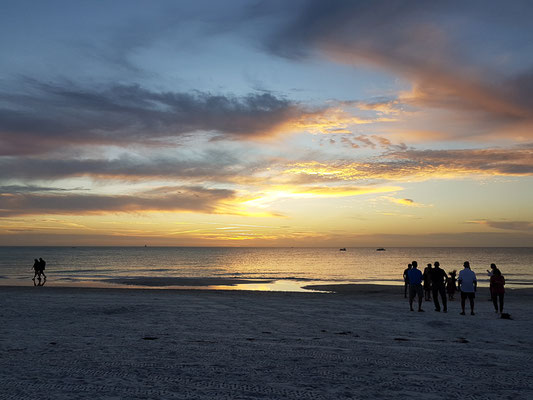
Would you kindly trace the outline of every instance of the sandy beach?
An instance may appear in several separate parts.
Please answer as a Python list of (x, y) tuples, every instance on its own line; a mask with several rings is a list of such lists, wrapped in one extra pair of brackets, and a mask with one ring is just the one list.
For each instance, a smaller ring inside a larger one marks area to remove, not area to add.
[(451, 303), (447, 314), (434, 312), (432, 303), (424, 302), (425, 313), (410, 312), (399, 286), (352, 285), (341, 287), (338, 293), (293, 293), (195, 290), (156, 290), (34, 287), (0, 287), (0, 381), (0, 399), (372, 399), (404, 398), (429, 399), (529, 399), (533, 398), (533, 375), (529, 367), (533, 357), (532, 318), (533, 290), (507, 290), (506, 307), (513, 320), (498, 319), (483, 289), (478, 294), (475, 316), (461, 316), (458, 299)]

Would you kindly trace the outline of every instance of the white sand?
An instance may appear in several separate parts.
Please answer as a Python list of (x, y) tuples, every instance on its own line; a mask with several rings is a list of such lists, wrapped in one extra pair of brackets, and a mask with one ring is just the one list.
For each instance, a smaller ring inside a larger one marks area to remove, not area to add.
[(390, 398), (427, 399), (532, 399), (533, 323), (531, 317), (533, 294), (530, 290), (508, 291), (505, 305), (513, 320), (498, 319), (484, 293), (478, 293), (477, 316), (459, 316), (459, 301), (451, 303), (448, 314), (434, 312), (432, 304), (424, 303), (426, 313), (410, 312), (399, 287), (374, 287), (366, 285), (353, 287), (344, 294), (199, 291), (83, 289), (44, 287), (0, 287), (0, 399), (386, 399)]

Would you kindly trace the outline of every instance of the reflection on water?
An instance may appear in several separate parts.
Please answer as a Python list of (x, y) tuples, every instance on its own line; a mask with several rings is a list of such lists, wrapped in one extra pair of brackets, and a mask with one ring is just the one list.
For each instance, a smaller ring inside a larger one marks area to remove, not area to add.
[(304, 286), (325, 284), (332, 282), (320, 281), (312, 281), (282, 280), (276, 280), (263, 283), (256, 283), (229, 285), (225, 285), (209, 286), (209, 288), (216, 290), (242, 290), (265, 291), (295, 292), (318, 292), (315, 290), (303, 288)]

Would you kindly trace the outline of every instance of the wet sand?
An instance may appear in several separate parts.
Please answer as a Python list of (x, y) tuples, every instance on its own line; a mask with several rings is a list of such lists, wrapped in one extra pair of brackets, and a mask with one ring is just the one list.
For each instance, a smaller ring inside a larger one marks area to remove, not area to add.
[(532, 318), (533, 290), (507, 290), (506, 307), (513, 320), (498, 319), (483, 289), (478, 293), (475, 316), (460, 316), (459, 300), (450, 303), (448, 314), (434, 312), (432, 303), (424, 302), (425, 313), (410, 312), (399, 286), (345, 285), (340, 287), (320, 287), (323, 291), (336, 289), (339, 293), (291, 293), (234, 291), (117, 289), (37, 287), (0, 287), (0, 382), (0, 399), (121, 399), (340, 399), (435, 398), (462, 399), (533, 398), (533, 380), (529, 365), (533, 357)]

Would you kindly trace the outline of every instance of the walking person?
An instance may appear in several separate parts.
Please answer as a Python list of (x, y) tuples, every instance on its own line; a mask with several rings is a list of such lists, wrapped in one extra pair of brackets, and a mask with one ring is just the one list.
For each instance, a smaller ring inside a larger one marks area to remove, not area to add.
[(435, 311), (440, 312), (441, 308), (439, 302), (439, 294), (442, 301), (443, 308), (443, 312), (446, 313), (447, 311), (446, 285), (448, 277), (444, 270), (440, 268), (440, 264), (437, 260), (434, 264), (434, 267), (431, 271), (432, 291), (435, 308)]
[[(505, 288), (504, 290), (505, 280), (500, 270), (496, 268), (492, 275), (490, 279), (490, 289), (493, 303), (496, 313), (503, 313), (504, 300)], [(499, 311), (498, 308), (498, 303), (499, 305)]]
[(409, 285), (409, 299), (410, 311), (414, 311), (413, 306), (414, 297), (418, 296), (418, 312), (425, 312), (422, 308), (422, 302), (423, 292), (422, 283), (423, 275), (421, 271), (417, 269), (417, 261), (412, 261), (412, 268), (408, 271)]
[(430, 263), (428, 263), (426, 268), (424, 269), (423, 276), (423, 285), (424, 295), (425, 301), (431, 301), (431, 272), (432, 268)]
[(407, 295), (409, 287), (409, 280), (408, 273), (411, 268), (412, 268), (412, 264), (408, 264), (408, 267), (404, 270), (403, 274), (404, 284), (404, 298), (407, 298)]
[(41, 279), (40, 265), (39, 260), (35, 259), (34, 258), (34, 263), (32, 268), (34, 271), (34, 276), (32, 279), (33, 283), (34, 281), (34, 286), (36, 286), (35, 279), (38, 278), (38, 282), (40, 283)]
[(40, 274), (42, 274), (44, 278), (44, 280), (45, 282), (47, 278), (44, 272), (46, 264), (46, 261), (41, 258), (39, 258), (39, 268)]
[(458, 279), (459, 287), (460, 292), (461, 290), (461, 308), (462, 310), (461, 315), (465, 315), (465, 304), (467, 297), (469, 300), (471, 312), (471, 315), (475, 315), (474, 310), (474, 306), (475, 292), (477, 288), (477, 279), (475, 273), (471, 270), (469, 262), (465, 260), (464, 265), (464, 269), (460, 271)]

